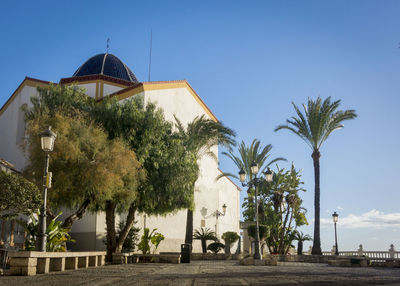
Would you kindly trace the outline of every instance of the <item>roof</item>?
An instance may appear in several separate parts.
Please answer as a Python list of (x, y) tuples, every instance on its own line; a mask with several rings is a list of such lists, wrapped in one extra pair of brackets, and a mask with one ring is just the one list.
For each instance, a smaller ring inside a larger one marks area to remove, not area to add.
[[(186, 80), (174, 80), (172, 81), (143, 82), (134, 84), (124, 89), (122, 89), (109, 95), (109, 97), (116, 96), (120, 99), (124, 99), (132, 96), (144, 91), (155, 90), (167, 89), (178, 88), (186, 88), (189, 92), (204, 110), (210, 118), (216, 122), (219, 121), (208, 106), (205, 103), (195, 91)], [(100, 102), (103, 99), (99, 99)]]
[[(243, 190), (237, 185), (228, 177), (224, 176), (224, 177), (230, 181), (239, 191)], [(218, 169), (223, 175), (224, 172), (219, 168)]]
[(135, 83), (139, 82), (134, 74), (119, 58), (112, 54), (102, 53), (103, 54), (98, 54), (90, 58), (82, 65), (77, 69), (73, 75), (73, 77), (78, 77), (92, 75), (104, 75), (115, 78)]

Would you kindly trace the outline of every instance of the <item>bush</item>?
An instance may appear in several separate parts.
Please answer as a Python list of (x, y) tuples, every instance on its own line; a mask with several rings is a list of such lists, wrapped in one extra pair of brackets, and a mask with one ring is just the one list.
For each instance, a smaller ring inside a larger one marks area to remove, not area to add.
[(230, 254), (230, 251), (231, 245), (239, 239), (239, 235), (235, 232), (228, 231), (228, 232), (223, 233), (222, 238), (224, 240), (225, 244), (225, 253)]
[(207, 246), (207, 249), (213, 252), (213, 253), (217, 253), (222, 249), (226, 246), (225, 245), (219, 242), (215, 242), (210, 244)]

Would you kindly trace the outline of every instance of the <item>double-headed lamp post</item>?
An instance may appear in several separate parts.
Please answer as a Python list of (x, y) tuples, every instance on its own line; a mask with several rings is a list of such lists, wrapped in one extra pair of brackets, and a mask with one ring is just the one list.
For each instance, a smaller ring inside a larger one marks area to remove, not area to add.
[[(247, 187), (253, 187), (254, 185), (255, 193), (255, 209), (256, 227), (255, 248), (254, 259), (259, 260), (261, 259), (260, 246), (259, 224), (258, 207), (258, 196), (257, 187), (264, 179), (260, 178), (256, 178), (259, 170), (258, 166), (254, 161), (250, 166), (251, 174), (254, 176), (252, 180), (251, 178), (247, 183), (245, 183), (246, 177), (246, 173), (243, 168), (239, 171), (239, 175), (242, 186)], [(270, 182), (272, 181), (273, 175), (272, 171), (268, 168), (266, 172), (263, 173), (265, 177), (265, 181)]]
[(338, 216), (339, 216), (336, 212), (336, 210), (332, 215), (333, 222), (334, 222), (335, 238), (335, 255), (339, 255), (338, 246), (337, 239), (337, 235), (336, 224), (338, 220)]
[(40, 134), (41, 138), (41, 147), (45, 154), (45, 163), (43, 183), (43, 192), (42, 196), (43, 202), (40, 212), (39, 219), (38, 231), (37, 240), (37, 251), (46, 251), (47, 234), (46, 233), (46, 214), (47, 194), (47, 190), (50, 186), (51, 176), (49, 176), (48, 168), (49, 166), (49, 154), (52, 150), (53, 152), (54, 142), (56, 138), (56, 134), (51, 130), (51, 125), (50, 127), (45, 131)]

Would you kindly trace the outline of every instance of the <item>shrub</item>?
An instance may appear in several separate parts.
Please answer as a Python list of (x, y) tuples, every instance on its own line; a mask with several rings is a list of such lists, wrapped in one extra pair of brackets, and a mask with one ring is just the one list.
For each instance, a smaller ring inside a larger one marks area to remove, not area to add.
[(217, 253), (222, 249), (226, 246), (225, 245), (219, 242), (215, 242), (210, 244), (209, 244), (207, 248), (209, 250), (213, 252), (213, 253)]
[(228, 231), (228, 232), (223, 233), (222, 238), (224, 240), (225, 244), (225, 253), (230, 254), (230, 251), (231, 245), (239, 239), (239, 235), (235, 232)]

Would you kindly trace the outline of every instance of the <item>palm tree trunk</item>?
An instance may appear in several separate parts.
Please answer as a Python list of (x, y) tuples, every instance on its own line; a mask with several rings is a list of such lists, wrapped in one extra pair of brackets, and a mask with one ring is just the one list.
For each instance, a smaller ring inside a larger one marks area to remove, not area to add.
[[(188, 209), (187, 212), (186, 230), (185, 239), (185, 244), (189, 244), (192, 245), (193, 241), (193, 211)], [(192, 249), (192, 247), (189, 248)]]
[(314, 166), (315, 183), (314, 204), (315, 217), (314, 226), (314, 234), (312, 252), (313, 255), (321, 255), (322, 253), (321, 249), (320, 232), (320, 161), (319, 163), (320, 154), (319, 150), (315, 149), (312, 155)]
[(202, 252), (205, 253), (207, 252), (206, 241), (207, 240), (203, 239), (201, 241), (202, 248)]

